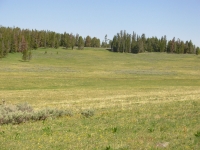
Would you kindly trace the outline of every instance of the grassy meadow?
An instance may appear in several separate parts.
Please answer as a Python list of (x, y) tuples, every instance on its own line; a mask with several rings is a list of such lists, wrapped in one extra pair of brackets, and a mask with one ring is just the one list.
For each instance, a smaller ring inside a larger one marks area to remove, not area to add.
[[(85, 48), (84, 50), (48, 49), (32, 50), (32, 60), (29, 62), (23, 62), (21, 53), (10, 54), (5, 58), (0, 60), (0, 100), (4, 99), (7, 104), (15, 104), (27, 102), (37, 110), (48, 108), (66, 109), (74, 113), (72, 117), (66, 116), (54, 119), (50, 118), (44, 121), (33, 122), (32, 121), (17, 125), (0, 125), (0, 149), (4, 150), (11, 149), (26, 149), (85, 150), (122, 150), (145, 149), (173, 149), (178, 150), (189, 149), (200, 150), (200, 56), (189, 54), (146, 53), (137, 54), (123, 53), (115, 53), (99, 48)], [(87, 118), (80, 114), (85, 110), (94, 111), (94, 116)]]

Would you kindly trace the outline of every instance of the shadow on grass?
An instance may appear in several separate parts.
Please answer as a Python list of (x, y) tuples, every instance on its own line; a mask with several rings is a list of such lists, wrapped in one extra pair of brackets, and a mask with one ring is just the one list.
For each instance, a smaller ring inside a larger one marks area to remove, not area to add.
[(23, 60), (17, 60), (20, 62), (31, 62), (29, 60), (25, 61)]

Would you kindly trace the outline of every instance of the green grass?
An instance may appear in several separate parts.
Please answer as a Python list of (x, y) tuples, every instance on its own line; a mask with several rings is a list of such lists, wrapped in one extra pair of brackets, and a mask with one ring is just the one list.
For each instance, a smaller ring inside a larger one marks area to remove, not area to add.
[[(35, 122), (30, 122), (18, 125), (6, 125), (0, 126), (0, 141), (1, 149), (79, 149), (122, 149), (163, 149), (196, 149), (200, 149), (200, 137), (199, 139), (200, 125), (200, 56), (184, 54), (146, 53), (138, 54), (114, 53), (101, 49), (86, 48), (83, 50), (66, 50), (61, 48), (57, 50), (53, 49), (39, 49), (31, 52), (33, 56), (31, 62), (21, 62), (21, 53), (15, 54), (10, 54), (5, 58), (0, 60), (0, 99), (5, 99), (6, 103), (11, 104), (16, 104), (26, 102), (30, 104), (36, 109), (40, 110), (46, 107), (71, 110), (75, 114), (71, 117), (64, 117), (50, 120)], [(80, 114), (86, 110), (94, 110), (94, 116), (87, 118)]]

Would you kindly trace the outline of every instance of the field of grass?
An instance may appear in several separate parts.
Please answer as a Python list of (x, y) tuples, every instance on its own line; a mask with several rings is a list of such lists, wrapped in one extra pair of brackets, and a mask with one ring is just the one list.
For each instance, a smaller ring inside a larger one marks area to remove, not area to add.
[[(13, 125), (9, 124), (0, 126), (0, 149), (51, 149), (88, 150), (98, 149), (107, 150), (112, 149), (121, 150), (144, 149), (192, 149), (196, 150), (200, 148), (200, 56), (189, 54), (144, 53), (140, 54), (113, 53), (103, 49), (99, 49), (85, 48), (84, 50), (46, 49), (40, 49), (32, 51), (33, 56), (31, 62), (25, 62), (21, 61), (21, 53), (10, 54), (5, 58), (0, 60), (0, 100), (4, 99), (7, 104), (15, 104), (27, 102), (37, 110), (45, 108), (51, 108), (66, 109), (74, 112), (72, 117), (64, 117), (36, 122), (29, 122), (17, 125)], [(94, 116), (87, 118), (80, 114), (85, 110), (94, 111)]]

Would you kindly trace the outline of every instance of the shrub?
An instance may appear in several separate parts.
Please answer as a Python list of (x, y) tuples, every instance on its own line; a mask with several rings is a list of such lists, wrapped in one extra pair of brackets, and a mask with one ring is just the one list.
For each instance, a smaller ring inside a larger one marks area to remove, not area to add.
[(115, 133), (117, 132), (117, 127), (113, 127), (115, 128), (112, 128), (112, 132)]
[(27, 103), (21, 103), (23, 104), (11, 105), (5, 105), (7, 104), (0, 105), (0, 124), (10, 124), (8, 123), (14, 124), (18, 124), (31, 120), (36, 121), (41, 120), (45, 120), (49, 117), (55, 118), (54, 117), (68, 116), (72, 116), (72, 112), (70, 111), (65, 110), (49, 109), (48, 108), (43, 110), (38, 111), (34, 111), (32, 107)]
[(89, 118), (87, 117), (92, 117), (94, 114), (94, 110), (83, 110), (81, 113), (83, 116)]
[(196, 137), (200, 137), (200, 131), (198, 131), (194, 134)]
[(107, 150), (111, 150), (111, 148), (112, 147), (108, 146), (104, 149)]
[(33, 110), (32, 106), (31, 106), (27, 103), (23, 103), (16, 105), (16, 106), (19, 111), (26, 112), (33, 112)]

